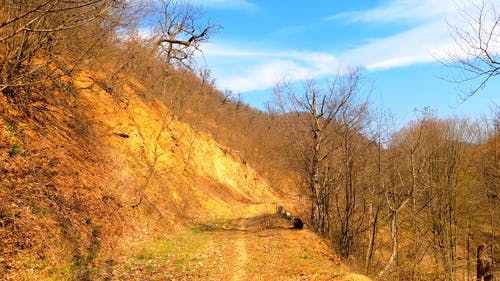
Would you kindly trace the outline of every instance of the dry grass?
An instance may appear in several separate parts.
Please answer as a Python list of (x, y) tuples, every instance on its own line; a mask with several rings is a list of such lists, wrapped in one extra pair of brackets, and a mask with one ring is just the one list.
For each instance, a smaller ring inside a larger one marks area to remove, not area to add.
[[(263, 278), (274, 280), (281, 276), (304, 280), (321, 276), (325, 280), (342, 277), (346, 269), (330, 253), (328, 247), (309, 231), (296, 232), (289, 229), (289, 222), (273, 216), (278, 196), (262, 177), (235, 153), (229, 153), (207, 135), (194, 130), (188, 125), (181, 122), (157, 101), (140, 97), (135, 93), (142, 90), (140, 83), (131, 79), (125, 84), (114, 85), (113, 93), (120, 92), (119, 100), (93, 81), (103, 74), (89, 71), (76, 74), (58, 91), (49, 90), (39, 102), (28, 119), (25, 112), (10, 104), (0, 94), (0, 170), (2, 174), (0, 190), (0, 275), (6, 280), (84, 280), (115, 279), (142, 280), (147, 276), (152, 279), (221, 280)], [(71, 99), (67, 97), (63, 89), (71, 89)], [(260, 270), (264, 265), (270, 269), (264, 272)], [(125, 107), (121, 102), (122, 98), (128, 100)]]
[[(5, 280), (62, 279), (92, 280), (106, 275), (118, 256), (129, 256), (136, 246), (162, 233), (173, 233), (184, 228), (192, 222), (225, 216), (230, 213), (241, 214), (248, 202), (255, 201), (277, 200), (266, 184), (251, 168), (232, 157), (227, 157), (218, 145), (206, 135), (198, 133), (179, 121), (157, 102), (144, 100), (135, 94), (134, 88), (138, 87), (135, 82), (115, 88), (130, 101), (126, 108), (111, 95), (94, 83), (89, 74), (83, 73), (65, 82), (60, 91), (50, 89), (29, 113), (29, 118), (23, 110), (7, 102), (4, 96), (0, 95), (0, 169), (2, 174), (0, 186), (0, 274)], [(135, 208), (131, 207), (141, 191), (147, 199)], [(126, 132), (130, 137), (126, 139), (116, 135), (118, 131)], [(161, 127), (161, 121), (166, 116), (168, 122)], [(64, 89), (72, 89), (70, 99)], [(158, 159), (153, 165), (156, 150)]]
[[(245, 218), (211, 222), (196, 225), (184, 232), (160, 238), (143, 244), (137, 253), (114, 268), (113, 278), (132, 280), (141, 280), (145, 274), (153, 279), (164, 280), (353, 280), (370, 280), (362, 275), (345, 274), (349, 269), (336, 257), (332, 255), (328, 247), (313, 233), (307, 230), (299, 231), (290, 229), (290, 222), (275, 215), (259, 215), (252, 218)], [(263, 219), (270, 223), (270, 228), (262, 226)]]

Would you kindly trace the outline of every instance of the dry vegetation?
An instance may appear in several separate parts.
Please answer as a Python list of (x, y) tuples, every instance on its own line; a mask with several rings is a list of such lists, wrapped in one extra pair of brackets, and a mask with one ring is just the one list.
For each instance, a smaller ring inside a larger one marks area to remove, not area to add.
[[(485, 241), (488, 245), (489, 256), (493, 258), (498, 250), (498, 177), (499, 173), (498, 130), (498, 119), (492, 122), (486, 120), (474, 122), (458, 118), (442, 120), (426, 109), (421, 112), (421, 117), (399, 130), (394, 130), (382, 119), (374, 119), (367, 109), (367, 104), (355, 97), (361, 92), (358, 72), (354, 71), (347, 75), (340, 76), (324, 89), (310, 82), (305, 85), (303, 94), (285, 86), (278, 90), (280, 107), (289, 129), (287, 133), (292, 153), (288, 159), (301, 177), (303, 190), (309, 197), (310, 226), (318, 233), (331, 240), (332, 245), (342, 257), (355, 260), (368, 273), (393, 280), (471, 280), (475, 275), (476, 247)], [(286, 114), (290, 112), (300, 112), (300, 114)]]
[[(299, 94), (284, 85), (278, 92), (277, 107), (267, 112), (258, 111), (215, 89), (209, 70), (196, 71), (191, 63), (192, 56), (218, 27), (214, 25), (188, 26), (200, 20), (198, 11), (177, 1), (163, 1), (164, 13), (155, 34), (145, 40), (136, 34), (137, 21), (131, 16), (149, 12), (148, 7), (131, 6), (127, 1), (5, 1), (0, 5), (0, 249), (0, 275), (12, 280), (51, 279), (91, 280), (113, 276), (139, 278), (144, 274), (175, 278), (212, 276), (226, 278), (229, 272), (217, 269), (217, 248), (228, 248), (242, 235), (235, 231), (225, 240), (217, 240), (223, 231), (192, 230), (176, 236), (172, 234), (196, 222), (219, 221), (244, 215), (250, 202), (259, 211), (268, 211), (279, 196), (293, 203), (312, 229), (325, 238), (331, 249), (366, 273), (387, 280), (473, 280), (476, 246), (486, 241), (490, 256), (498, 263), (500, 144), (498, 115), (491, 121), (473, 121), (460, 118), (441, 120), (428, 111), (400, 130), (394, 130), (385, 119), (377, 120), (366, 103), (358, 98), (361, 89), (359, 72), (341, 76), (325, 89), (311, 82)], [(295, 241), (287, 254), (294, 255), (294, 262), (306, 264), (303, 279), (314, 279), (324, 261), (313, 256), (327, 250), (324, 244), (304, 247), (308, 241)], [(270, 252), (288, 247), (278, 238), (313, 239), (313, 235), (259, 229), (262, 239), (245, 237), (245, 241)], [(301, 276), (296, 267), (257, 258), (256, 262), (283, 266), (291, 276)], [(172, 243), (199, 242), (200, 253), (190, 248), (172, 257), (180, 245)], [(335, 268), (322, 269), (326, 278), (344, 278)], [(246, 264), (246, 273), (257, 274), (260, 264)], [(281, 269), (272, 267), (269, 278), (279, 276)], [(151, 253), (158, 243), (161, 253)], [(328, 261), (332, 267), (339, 261)]]

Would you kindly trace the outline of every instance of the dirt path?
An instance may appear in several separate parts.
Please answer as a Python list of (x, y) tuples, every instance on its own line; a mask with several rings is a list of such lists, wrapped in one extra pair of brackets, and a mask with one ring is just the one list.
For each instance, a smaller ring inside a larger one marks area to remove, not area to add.
[(160, 239), (145, 245), (143, 251), (114, 270), (118, 280), (234, 280), (242, 281), (249, 280), (333, 280), (370, 281), (365, 276), (351, 274), (351, 269), (342, 263), (330, 250), (327, 245), (312, 232), (306, 229), (302, 230), (292, 230), (290, 221), (274, 215), (267, 215), (205, 223), (196, 225), (191, 230), (181, 234)]
[[(236, 260), (234, 267), (235, 271), (233, 277), (233, 281), (238, 281), (245, 280), (247, 264), (248, 264), (248, 259), (246, 238), (244, 234), (239, 234), (233, 249), (237, 255)], [(238, 226), (242, 231), (246, 231), (246, 227), (245, 222), (241, 221)]]

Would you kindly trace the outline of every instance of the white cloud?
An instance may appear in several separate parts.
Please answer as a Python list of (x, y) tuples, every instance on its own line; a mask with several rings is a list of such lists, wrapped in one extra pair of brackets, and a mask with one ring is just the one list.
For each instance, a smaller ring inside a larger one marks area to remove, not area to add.
[(285, 78), (292, 82), (325, 77), (337, 74), (341, 65), (354, 66), (360, 66), (372, 71), (406, 66), (418, 63), (423, 63), (435, 61), (437, 56), (444, 56), (447, 49), (453, 45), (449, 33), (448, 26), (443, 19), (428, 22), (409, 30), (388, 37), (371, 40), (365, 44), (347, 51), (336, 54), (310, 51), (278, 51), (270, 52), (210, 44), (205, 49), (205, 54), (210, 64), (214, 63), (219, 65), (218, 69), (214, 69), (220, 87), (230, 89), (236, 92), (245, 92), (272, 88), (277, 82)]
[(218, 79), (217, 85), (224, 89), (229, 89), (235, 92), (245, 92), (272, 88), (279, 80), (286, 79), (292, 82), (316, 78), (334, 73), (338, 70), (339, 64), (338, 60), (333, 55), (326, 53), (298, 51), (282, 51), (270, 52), (241, 49), (220, 45), (209, 44), (205, 49), (204, 53), (209, 64), (218, 65), (213, 71)]
[[(451, 56), (458, 57), (467, 56), (452, 39), (450, 26), (462, 27), (474, 34), (469, 23), (463, 22), (463, 15), (459, 15), (459, 11), (464, 11), (468, 14), (473, 15), (479, 14), (478, 7), (482, 5), (480, 0), (393, 0), (382, 6), (370, 10), (351, 12), (335, 15), (330, 19), (343, 19), (351, 23), (397, 23), (407, 20), (419, 21), (414, 27), (400, 33), (383, 38), (379, 38), (344, 53), (338, 57), (351, 64), (360, 65), (370, 70), (375, 70), (406, 66), (418, 63), (425, 63), (440, 60), (448, 60)], [(483, 25), (489, 29), (496, 18), (491, 18), (491, 13), (486, 11)], [(492, 10), (497, 0), (492, 0), (486, 7)], [(500, 50), (500, 46), (491, 45), (489, 49), (493, 51)]]
[(334, 15), (328, 18), (330, 20), (343, 20), (350, 23), (362, 22), (363, 23), (371, 23), (375, 22), (382, 23), (387, 23), (404, 21), (425, 20), (442, 17), (456, 10), (457, 5), (460, 5), (460, 2), (464, 2), (467, 0), (395, 0), (389, 2), (384, 5), (368, 10), (346, 12)]
[(272, 61), (259, 65), (258, 65), (247, 73), (243, 73), (240, 75), (231, 76), (221, 80), (220, 82), (225, 88), (229, 88), (236, 92), (245, 92), (255, 90), (259, 90), (271, 88), (275, 83), (286, 77), (292, 81), (305, 79), (308, 76), (310, 71), (306, 67), (302, 66), (295, 62), (290, 60), (272, 60)]
[(366, 44), (344, 53), (339, 57), (350, 64), (360, 65), (370, 70), (384, 69), (405, 66), (417, 63), (431, 62), (436, 60), (435, 55), (444, 48), (449, 46), (452, 40), (447, 26), (444, 20), (432, 21), (426, 24), (421, 25), (407, 31), (391, 36), (374, 40)]
[(414, 21), (413, 27), (405, 31), (385, 37), (372, 39), (361, 45), (345, 51), (336, 53), (318, 52), (313, 50), (297, 51), (293, 50), (275, 51), (267, 51), (251, 49), (244, 47), (210, 44), (204, 48), (208, 64), (212, 67), (220, 87), (238, 92), (245, 92), (272, 88), (276, 82), (285, 78), (292, 82), (308, 79), (326, 77), (338, 73), (341, 65), (360, 66), (372, 71), (406, 66), (414, 64), (431, 62), (445, 58), (457, 48), (450, 35), (450, 29), (446, 21), (456, 16), (457, 7), (466, 8), (474, 2), (468, 0), (393, 0), (382, 6), (370, 10), (344, 13), (332, 18), (348, 20), (353, 23), (370, 23), (374, 22), (387, 23), (406, 21)]

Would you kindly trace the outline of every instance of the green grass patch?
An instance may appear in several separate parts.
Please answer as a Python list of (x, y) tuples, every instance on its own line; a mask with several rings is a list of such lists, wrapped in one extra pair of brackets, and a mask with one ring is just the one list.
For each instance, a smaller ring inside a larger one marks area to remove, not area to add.
[(87, 216), (84, 217), (85, 223), (88, 225), (92, 224), (92, 218), (91, 217), (87, 215)]
[(161, 257), (167, 257), (173, 255), (177, 255), (186, 256), (195, 252), (201, 247), (203, 246), (205, 240), (202, 236), (202, 232), (196, 231), (192, 231), (190, 232), (186, 232), (179, 236), (168, 238), (157, 239), (153, 240), (153, 248), (154, 254), (158, 255)]
[(19, 154), (20, 152), (20, 144), (18, 143), (14, 143), (8, 153), (9, 155), (9, 157), (13, 157)]
[(141, 250), (136, 254), (129, 264), (123, 265), (123, 269), (130, 272), (133, 272), (140, 268), (144, 269), (148, 272), (152, 272), (156, 274), (160, 273), (174, 276), (180, 272), (189, 271), (199, 268), (199, 254), (208, 251), (210, 238), (208, 233), (204, 233), (203, 229), (194, 228), (177, 235), (154, 239), (144, 243)]
[(207, 224), (196, 224), (191, 228), (191, 232), (194, 234), (200, 234), (206, 232), (212, 232), (217, 230), (219, 229), (215, 226)]
[(33, 203), (32, 206), (32, 212), (37, 215), (42, 217), (45, 216), (47, 211), (46, 208), (36, 203)]
[(16, 137), (19, 135), (20, 131), (19, 127), (18, 127), (17, 123), (16, 123), (12, 121), (4, 120), (4, 126), (7, 131), (11, 137)]
[(142, 250), (144, 251), (139, 254), (135, 256), (137, 260), (141, 261), (145, 261), (150, 260), (153, 258), (153, 254), (151, 252), (144, 250)]

